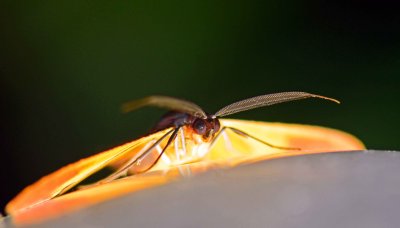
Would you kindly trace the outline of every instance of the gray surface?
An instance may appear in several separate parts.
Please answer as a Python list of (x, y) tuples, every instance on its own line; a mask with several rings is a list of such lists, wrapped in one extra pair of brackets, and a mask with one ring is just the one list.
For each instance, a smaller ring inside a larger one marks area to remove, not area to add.
[(91, 207), (42, 224), (39, 227), (308, 227), (400, 227), (400, 152), (370, 151), (368, 152), (335, 153), (301, 156), (271, 160), (226, 170), (217, 170), (167, 185), (139, 192)]

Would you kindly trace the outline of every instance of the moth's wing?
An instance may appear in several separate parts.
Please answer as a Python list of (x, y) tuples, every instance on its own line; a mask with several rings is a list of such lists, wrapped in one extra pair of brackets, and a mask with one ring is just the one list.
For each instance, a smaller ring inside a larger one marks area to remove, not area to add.
[(89, 157), (68, 165), (42, 178), (33, 184), (27, 187), (6, 205), (6, 213), (11, 214), (15, 213), (21, 210), (26, 209), (42, 203), (62, 194), (75, 186), (80, 182), (92, 174), (109, 165), (118, 162), (118, 160), (127, 160), (129, 156), (133, 156), (134, 154), (139, 152), (141, 148), (149, 142), (163, 136), (165, 134), (172, 129), (166, 129), (144, 137), (111, 149)]
[(221, 125), (235, 128), (247, 133), (250, 135), (276, 146), (292, 148), (299, 148), (302, 150), (284, 150), (270, 147), (249, 138), (246, 138), (231, 131), (227, 131), (224, 139), (219, 139), (215, 146), (207, 156), (207, 159), (216, 160), (220, 160), (229, 159), (235, 163), (241, 163), (241, 159), (235, 160), (233, 157), (253, 160), (258, 158), (263, 159), (314, 153), (341, 151), (361, 150), (366, 148), (360, 140), (346, 132), (324, 127), (298, 124), (273, 123), (254, 121), (227, 119), (221, 119)]

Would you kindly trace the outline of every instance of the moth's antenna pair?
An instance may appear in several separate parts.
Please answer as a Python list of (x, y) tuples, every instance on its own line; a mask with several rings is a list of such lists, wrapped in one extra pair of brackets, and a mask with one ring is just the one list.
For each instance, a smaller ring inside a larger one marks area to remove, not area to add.
[[(213, 115), (213, 117), (221, 117), (248, 110), (271, 105), (297, 100), (309, 98), (318, 98), (327, 100), (332, 101), (339, 104), (340, 102), (335, 99), (319, 95), (309, 93), (305, 92), (283, 92), (279, 93), (276, 93), (258, 96), (246, 99), (233, 103), (222, 108)], [(197, 105), (191, 102), (176, 98), (165, 96), (151, 96), (140, 99), (128, 102), (122, 105), (122, 112), (129, 112), (142, 107), (147, 106), (152, 106), (174, 110), (182, 112), (187, 113), (196, 117), (206, 119), (207, 117), (206, 113)]]

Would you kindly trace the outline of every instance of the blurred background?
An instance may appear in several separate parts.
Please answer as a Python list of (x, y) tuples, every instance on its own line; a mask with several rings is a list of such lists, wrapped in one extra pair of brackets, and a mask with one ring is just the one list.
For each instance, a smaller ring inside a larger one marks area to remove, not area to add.
[(261, 94), (293, 90), (310, 92), (333, 97), (343, 102), (340, 106), (320, 100), (306, 100), (235, 114), (232, 118), (312, 124), (331, 127), (350, 132), (364, 141), (368, 148), (400, 150), (398, 117), (400, 113), (399, 99), (400, 47), (400, 9), (389, 1), (313, 1), (291, 0), (249, 1), (58, 1), (25, 2), (2, 0), (0, 4), (0, 103), (1, 110), (0, 147), (1, 208), (24, 187), (45, 175), (67, 164), (136, 138), (146, 132), (165, 111), (148, 107), (123, 116), (119, 111), (120, 105), (125, 101), (153, 94), (163, 94), (191, 100), (210, 112), (237, 100)]

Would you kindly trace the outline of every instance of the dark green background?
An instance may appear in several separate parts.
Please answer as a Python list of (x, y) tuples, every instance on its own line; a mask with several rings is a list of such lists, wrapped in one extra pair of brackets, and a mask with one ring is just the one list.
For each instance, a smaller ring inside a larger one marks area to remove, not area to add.
[(144, 133), (163, 114), (162, 110), (147, 108), (123, 116), (119, 111), (119, 105), (125, 101), (153, 94), (163, 94), (192, 100), (210, 112), (239, 99), (267, 93), (296, 90), (311, 92), (337, 98), (344, 103), (339, 105), (318, 100), (301, 101), (247, 112), (231, 116), (235, 118), (315, 124), (346, 130), (361, 138), (369, 148), (399, 150), (400, 146), (398, 138), (399, 123), (400, 23), (399, 8), (390, 1), (258, 1), (28, 1), (4, 1), (0, 3), (0, 26), (1, 152), (1, 206), (21, 189), (44, 175), (66, 164), (130, 140)]

